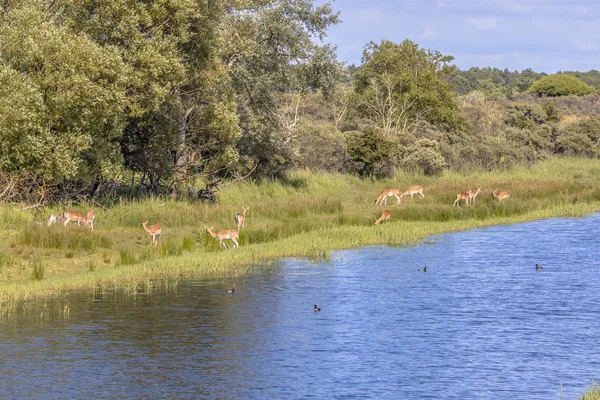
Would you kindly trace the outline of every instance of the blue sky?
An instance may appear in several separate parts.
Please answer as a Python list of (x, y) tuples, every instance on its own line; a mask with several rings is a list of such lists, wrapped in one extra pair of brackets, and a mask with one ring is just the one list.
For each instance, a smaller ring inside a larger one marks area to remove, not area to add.
[(335, 0), (333, 4), (334, 9), (340, 11), (343, 22), (331, 29), (326, 40), (338, 46), (338, 58), (349, 63), (360, 64), (364, 45), (370, 41), (379, 42), (384, 39), (400, 42), (408, 38), (425, 48), (438, 50), (444, 54), (455, 56), (454, 63), (463, 70), (473, 66), (507, 68), (511, 70), (519, 70), (530, 68), (538, 72), (554, 73), (559, 70), (600, 70), (600, 0), (515, 0), (503, 1), (481, 0)]

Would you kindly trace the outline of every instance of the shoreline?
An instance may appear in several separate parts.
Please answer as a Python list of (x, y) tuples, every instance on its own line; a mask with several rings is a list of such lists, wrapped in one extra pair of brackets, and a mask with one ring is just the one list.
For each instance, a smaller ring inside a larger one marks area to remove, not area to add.
[[(45, 221), (50, 213), (59, 214), (67, 209), (84, 213), (95, 206), (84, 204), (50, 205), (41, 209), (24, 210), (22, 205), (0, 205), (0, 286), (0, 315), (6, 304), (38, 298), (57, 296), (77, 290), (107, 290), (118, 287), (132, 294), (162, 282), (190, 278), (238, 276), (258, 265), (268, 264), (283, 258), (298, 257), (321, 259), (330, 257), (333, 251), (374, 245), (413, 246), (433, 235), (489, 226), (525, 222), (556, 217), (580, 217), (600, 211), (600, 160), (554, 158), (533, 166), (500, 171), (447, 172), (439, 176), (399, 173), (392, 179), (377, 181), (364, 180), (350, 175), (297, 171), (286, 181), (240, 182), (219, 192), (219, 203), (215, 204), (157, 198), (144, 200), (118, 201), (97, 209), (93, 232), (86, 226), (39, 225), (31, 220)], [(239, 230), (239, 247), (226, 250), (202, 228), (213, 226), (215, 230), (236, 228), (235, 216), (248, 207), (244, 229)], [(404, 198), (399, 205), (390, 200), (386, 206), (374, 205), (374, 201), (384, 188), (406, 189), (416, 184), (424, 186), (424, 197)], [(479, 187), (483, 189), (473, 205), (455, 207), (456, 193)], [(145, 221), (162, 224), (162, 233), (158, 246), (151, 246), (151, 237), (140, 225)], [(492, 191), (510, 191), (511, 198), (501, 201), (491, 196)], [(374, 224), (385, 209), (391, 212), (390, 223)]]
[(170, 282), (182, 279), (194, 279), (236, 276), (246, 273), (255, 266), (266, 265), (281, 259), (298, 257), (318, 260), (331, 257), (331, 252), (370, 246), (409, 246), (418, 245), (424, 240), (435, 235), (508, 224), (522, 223), (552, 218), (581, 218), (600, 211), (600, 201), (584, 205), (563, 205), (550, 209), (543, 209), (522, 215), (484, 220), (469, 219), (460, 221), (436, 222), (423, 222), (399, 221), (374, 227), (370, 238), (364, 236), (364, 228), (345, 226), (300, 234), (277, 241), (246, 246), (217, 253), (209, 253), (210, 257), (198, 258), (209, 254), (196, 252), (127, 266), (110, 267), (96, 272), (75, 274), (68, 277), (56, 277), (33, 282), (14, 283), (4, 287), (0, 305), (5, 306), (10, 303), (62, 296), (74, 291), (123, 289), (127, 292), (136, 293), (145, 286), (153, 287), (158, 282)]

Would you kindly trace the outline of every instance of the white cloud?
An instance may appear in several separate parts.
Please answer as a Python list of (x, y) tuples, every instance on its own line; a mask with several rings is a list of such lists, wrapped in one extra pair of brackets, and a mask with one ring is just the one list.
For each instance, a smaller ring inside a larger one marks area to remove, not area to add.
[(421, 36), (423, 38), (433, 38), (437, 36), (438, 34), (434, 27), (427, 27)]
[(491, 17), (484, 17), (480, 18), (468, 18), (464, 21), (468, 24), (474, 27), (478, 30), (494, 30), (498, 28), (498, 19)]

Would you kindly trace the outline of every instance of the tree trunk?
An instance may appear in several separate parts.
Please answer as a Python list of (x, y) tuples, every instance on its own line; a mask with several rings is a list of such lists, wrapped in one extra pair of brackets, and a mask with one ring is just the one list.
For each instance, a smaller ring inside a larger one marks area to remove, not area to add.
[[(187, 176), (187, 166), (189, 159), (189, 155), (186, 146), (186, 133), (188, 118), (191, 113), (194, 109), (195, 105), (188, 107), (180, 118), (178, 127), (177, 140), (177, 150), (175, 168), (176, 180), (181, 182), (184, 181)], [(180, 89), (176, 89), (177, 102), (181, 105), (182, 111), (184, 108), (184, 103), (181, 97)]]

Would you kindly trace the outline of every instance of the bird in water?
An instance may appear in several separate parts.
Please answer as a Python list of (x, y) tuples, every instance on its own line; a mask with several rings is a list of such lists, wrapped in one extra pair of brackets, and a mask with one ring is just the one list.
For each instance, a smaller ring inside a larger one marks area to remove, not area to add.
[(536, 270), (542, 270), (543, 268), (543, 267), (537, 264), (536, 265)]
[(427, 272), (427, 268), (426, 266), (421, 269), (418, 269), (419, 272)]
[(225, 291), (228, 293), (234, 293), (235, 291), (235, 283), (232, 288), (233, 289), (227, 290)]
[(314, 312), (318, 312), (321, 311), (321, 308), (317, 307), (317, 306), (315, 303), (313, 310)]

